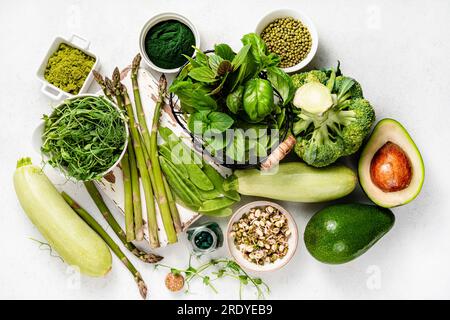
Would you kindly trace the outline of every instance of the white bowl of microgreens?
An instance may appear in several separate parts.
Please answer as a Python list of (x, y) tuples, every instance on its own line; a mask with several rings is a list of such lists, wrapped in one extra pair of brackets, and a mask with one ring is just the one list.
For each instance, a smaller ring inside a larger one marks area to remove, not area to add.
[(110, 173), (121, 161), (127, 149), (129, 135), (127, 123), (123, 113), (115, 103), (100, 95), (88, 94), (81, 94), (65, 100), (58, 105), (49, 115), (44, 115), (42, 124), (35, 130), (33, 137), (33, 144), (41, 151), (44, 161), (57, 169), (67, 178), (76, 181), (85, 181), (98, 180)]
[(194, 24), (186, 17), (177, 13), (168, 12), (156, 15), (146, 22), (141, 31), (139, 41), (140, 53), (145, 63), (154, 70), (163, 73), (177, 73), (184, 64), (188, 61), (186, 57), (192, 57), (196, 54), (194, 47), (200, 48), (200, 36), (198, 31)]
[(288, 9), (281, 9), (269, 13), (262, 18), (258, 24), (255, 31), (266, 42), (269, 52), (276, 53), (281, 59), (279, 66), (287, 73), (293, 73), (299, 71), (309, 64), (316, 54), (318, 47), (319, 39), (316, 27), (310, 18), (305, 14), (301, 12)]
[(228, 225), (227, 234), (227, 243), (230, 253), (239, 265), (248, 270), (256, 272), (265, 272), (278, 270), (286, 265), (294, 255), (298, 244), (298, 232), (296, 223), (291, 214), (285, 209), (277, 203), (266, 201), (256, 201), (247, 204), (238, 209), (231, 218)]

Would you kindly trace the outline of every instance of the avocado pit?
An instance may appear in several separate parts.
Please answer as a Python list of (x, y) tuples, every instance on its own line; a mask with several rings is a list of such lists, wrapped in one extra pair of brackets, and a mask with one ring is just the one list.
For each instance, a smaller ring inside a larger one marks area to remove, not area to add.
[(371, 161), (370, 168), (370, 175), (373, 183), (384, 192), (394, 192), (404, 190), (410, 185), (412, 178), (412, 168), (411, 163), (407, 155), (401, 147), (392, 142), (388, 141), (376, 152)]

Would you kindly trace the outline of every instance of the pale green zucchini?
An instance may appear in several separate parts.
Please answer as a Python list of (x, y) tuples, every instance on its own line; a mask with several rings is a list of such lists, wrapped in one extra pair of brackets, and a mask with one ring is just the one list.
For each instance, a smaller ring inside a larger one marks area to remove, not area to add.
[(225, 181), (224, 186), (224, 190), (235, 190), (244, 195), (256, 196), (279, 200), (309, 203), (331, 201), (346, 196), (354, 190), (356, 186), (357, 180), (356, 174), (349, 168), (341, 165), (322, 168), (314, 168), (299, 162), (293, 162), (280, 164), (276, 173), (266, 173), (256, 169), (236, 170), (232, 176)]
[(71, 208), (66, 202), (55, 187), (39, 167), (32, 165), (30, 158), (24, 158), (18, 161), (16, 170), (14, 174), (14, 187), (21, 206), (32, 222), (46, 239), (49, 244), (61, 257), (67, 264), (78, 267), (81, 273), (95, 277), (103, 276), (108, 273), (112, 266), (112, 259), (110, 251), (106, 244)]

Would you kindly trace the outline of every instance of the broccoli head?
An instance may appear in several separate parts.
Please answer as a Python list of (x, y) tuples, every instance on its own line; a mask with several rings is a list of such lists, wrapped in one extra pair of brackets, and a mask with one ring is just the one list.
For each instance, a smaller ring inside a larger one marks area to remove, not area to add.
[(311, 82), (319, 82), (323, 84), (326, 84), (328, 80), (327, 74), (324, 72), (320, 70), (312, 70), (312, 71), (296, 74), (291, 77), (293, 82), (294, 87), (297, 89), (306, 83)]
[[(323, 78), (320, 82), (331, 88), (330, 94), (334, 96), (334, 102), (333, 106), (324, 112), (319, 114), (312, 113), (302, 108), (296, 110), (296, 116), (293, 127), (293, 132), (296, 136), (297, 142), (294, 150), (304, 161), (310, 165), (317, 167), (323, 167), (331, 164), (341, 157), (350, 155), (358, 151), (369, 132), (371, 127), (375, 120), (375, 114), (373, 109), (369, 102), (362, 97), (362, 90), (360, 85), (354, 80), (350, 78), (342, 76), (336, 77), (331, 73), (323, 83)], [(300, 83), (306, 83), (317, 78), (317, 74), (325, 74), (319, 70), (320, 73), (316, 72), (309, 76), (301, 73), (302, 77), (297, 77)]]
[[(361, 86), (356, 80), (352, 79), (354, 82), (353, 86), (350, 88), (349, 92), (352, 98), (364, 98), (362, 88)], [(350, 79), (350, 78), (343, 76), (340, 76), (336, 77), (334, 85), (334, 91), (338, 91), (340, 90), (345, 79)]]

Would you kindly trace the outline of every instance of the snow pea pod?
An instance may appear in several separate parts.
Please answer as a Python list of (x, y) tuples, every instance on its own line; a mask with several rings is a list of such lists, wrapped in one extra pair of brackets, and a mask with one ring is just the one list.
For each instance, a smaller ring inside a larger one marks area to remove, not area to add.
[(225, 191), (223, 187), (223, 184), (225, 180), (220, 173), (218, 173), (216, 169), (207, 163), (204, 163), (203, 167), (203, 171), (208, 177), (213, 184), (216, 190), (228, 198), (233, 200), (237, 202), (238, 201), (240, 201), (240, 197), (239, 193), (234, 190), (231, 190)]
[(232, 215), (233, 212), (231, 208), (222, 208), (224, 209), (214, 210), (216, 211), (206, 212), (202, 213), (202, 215), (216, 217), (227, 217), (231, 215)]
[(194, 193), (193, 189), (190, 189), (188, 185), (186, 185), (179, 172), (171, 163), (164, 158), (165, 157), (160, 156), (161, 167), (170, 185), (173, 189), (177, 195), (186, 206), (193, 208), (197, 208), (201, 206), (202, 202), (198, 196)]
[[(173, 161), (173, 157), (172, 153), (168, 144), (164, 144), (159, 146), (159, 153), (168, 161), (175, 165), (182, 175), (183, 178), (188, 178), (188, 172), (186, 168), (182, 162), (180, 161)], [(176, 162), (178, 163), (173, 163)]]
[(195, 186), (204, 191), (210, 191), (214, 189), (214, 185), (208, 177), (197, 164), (185, 164), (190, 179)]
[(219, 198), (211, 200), (205, 201), (199, 209), (200, 214), (201, 213), (209, 213), (217, 211), (223, 209), (227, 208), (230, 206), (235, 203), (235, 201), (224, 197), (223, 198)]

